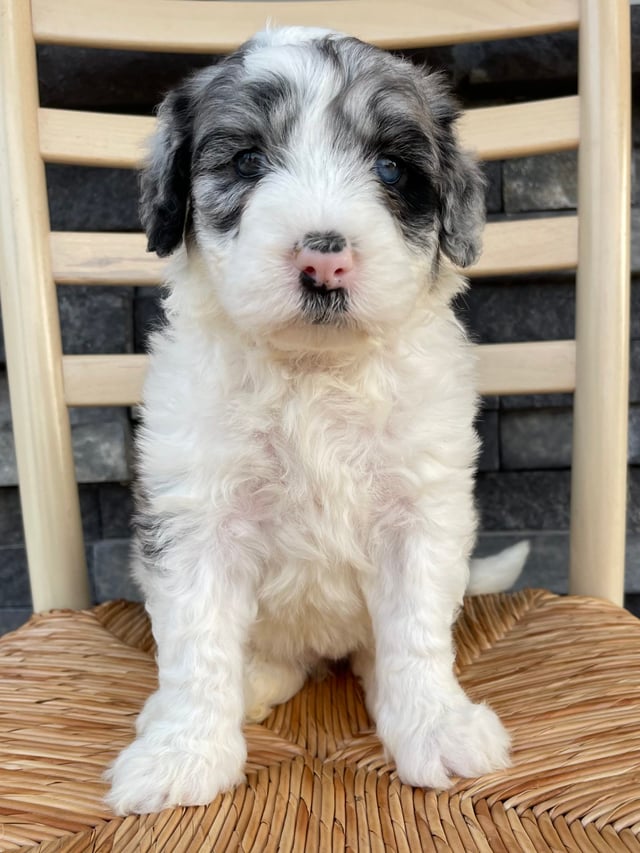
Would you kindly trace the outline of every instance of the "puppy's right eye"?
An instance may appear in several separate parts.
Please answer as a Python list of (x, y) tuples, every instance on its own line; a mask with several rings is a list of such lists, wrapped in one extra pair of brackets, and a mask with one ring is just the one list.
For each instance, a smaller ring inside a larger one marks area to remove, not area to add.
[(236, 172), (241, 178), (248, 179), (254, 179), (261, 176), (265, 173), (267, 164), (266, 156), (261, 152), (254, 149), (239, 152), (234, 158), (233, 162)]
[(395, 158), (388, 156), (383, 156), (377, 160), (375, 166), (377, 174), (383, 182), (388, 185), (394, 185), (400, 183), (404, 173), (402, 162)]

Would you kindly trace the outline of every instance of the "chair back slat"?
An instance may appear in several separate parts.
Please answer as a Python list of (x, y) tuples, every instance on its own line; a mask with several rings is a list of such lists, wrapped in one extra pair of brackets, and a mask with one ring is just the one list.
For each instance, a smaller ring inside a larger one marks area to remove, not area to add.
[[(544, 341), (538, 342), (482, 345), (478, 347), (479, 365), (479, 391), (485, 395), (528, 394), (544, 394), (570, 392), (575, 388), (575, 341)], [(63, 357), (64, 392), (67, 406), (131, 406), (139, 402), (148, 358), (142, 355), (69, 355)]]
[[(576, 96), (471, 110), (464, 114), (458, 124), (463, 145), (471, 149), (483, 160), (506, 159), (577, 148), (578, 142), (579, 101)], [(42, 108), (39, 113), (40, 149), (44, 162), (90, 166), (139, 168), (155, 124), (154, 119), (149, 117)]]
[(519, 0), (458, 0), (448, 3), (437, 0), (394, 0), (392, 8), (387, 0), (312, 0), (305, 2), (223, 2), (202, 2), (196, 0), (57, 0), (32, 0), (34, 33), (37, 42), (107, 48), (120, 48), (175, 52), (227, 53), (267, 24), (321, 26), (343, 31), (386, 48), (409, 48), (458, 42), (532, 35), (576, 28), (578, 21), (578, 0), (538, 0), (534, 3), (523, 3)]
[[(95, 232), (53, 232), (50, 238), (54, 279), (59, 284), (86, 285), (128, 285), (147, 286), (161, 284), (166, 263), (153, 254), (145, 254), (146, 238), (142, 233)], [(574, 269), (577, 264), (577, 216), (561, 216), (491, 222), (486, 226), (484, 234), (484, 251), (478, 263), (464, 273), (471, 278), (520, 274), (528, 272), (540, 273)]]

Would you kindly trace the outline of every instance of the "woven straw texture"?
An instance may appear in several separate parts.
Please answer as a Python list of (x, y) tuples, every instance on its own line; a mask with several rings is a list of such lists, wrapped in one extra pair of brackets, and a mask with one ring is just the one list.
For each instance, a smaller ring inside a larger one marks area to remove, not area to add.
[(28, 625), (0, 640), (0, 851), (134, 853), (141, 851), (330, 851), (640, 851), (640, 623), (623, 610), (590, 598), (560, 598), (539, 590), (467, 600), (457, 626), (458, 669), (461, 681), (474, 700), (486, 699), (501, 716), (514, 737), (513, 769), (474, 780), (460, 780), (445, 794), (403, 786), (386, 760), (366, 714), (359, 687), (347, 670), (337, 670), (322, 681), (311, 682), (288, 703), (277, 708), (262, 725), (246, 726), (249, 753), (247, 783), (220, 797), (208, 807), (167, 810), (154, 816), (114, 818), (101, 802), (106, 789), (101, 777), (106, 766), (132, 737), (134, 718), (156, 681), (152, 636), (141, 606), (116, 602), (81, 613), (60, 612), (34, 617)]

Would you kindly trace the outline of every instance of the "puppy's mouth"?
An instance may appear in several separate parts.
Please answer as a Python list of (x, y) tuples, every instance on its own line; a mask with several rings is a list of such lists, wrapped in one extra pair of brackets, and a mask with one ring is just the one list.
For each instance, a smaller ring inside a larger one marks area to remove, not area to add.
[(329, 325), (342, 326), (347, 323), (349, 312), (349, 295), (346, 289), (341, 287), (333, 288), (328, 287), (324, 284), (319, 284), (310, 276), (301, 271), (299, 279), (301, 296), (301, 310), (306, 321), (316, 325)]

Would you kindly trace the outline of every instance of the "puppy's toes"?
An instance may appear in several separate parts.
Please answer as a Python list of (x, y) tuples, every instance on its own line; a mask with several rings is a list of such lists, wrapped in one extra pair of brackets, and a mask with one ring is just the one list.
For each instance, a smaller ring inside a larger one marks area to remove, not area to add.
[(465, 701), (456, 707), (445, 710), (428, 724), (404, 728), (408, 735), (394, 738), (394, 747), (391, 751), (395, 759), (399, 777), (404, 782), (415, 786), (445, 789), (451, 785), (450, 774), (466, 778), (472, 778), (508, 767), (510, 763), (509, 754), (510, 738), (496, 714), (488, 706)]
[(246, 752), (243, 739), (234, 750), (228, 742), (222, 750), (214, 744), (203, 744), (201, 750), (187, 749), (174, 746), (167, 739), (154, 737), (152, 733), (147, 733), (123, 751), (104, 776), (112, 785), (106, 801), (117, 815), (152, 813), (170, 807), (208, 804), (220, 793), (244, 781), (243, 770)]
[(469, 701), (460, 708), (447, 713), (437, 737), (443, 760), (449, 771), (464, 778), (472, 778), (510, 767), (510, 737), (495, 712), (485, 704), (474, 704)]

